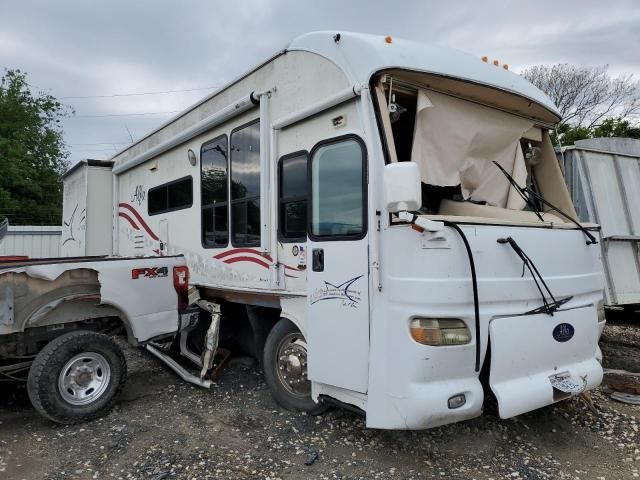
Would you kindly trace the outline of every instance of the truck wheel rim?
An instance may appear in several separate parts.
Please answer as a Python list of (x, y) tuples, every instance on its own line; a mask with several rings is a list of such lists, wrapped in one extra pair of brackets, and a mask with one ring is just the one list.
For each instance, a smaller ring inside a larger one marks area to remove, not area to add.
[(68, 361), (62, 369), (59, 375), (58, 384), (59, 391), (64, 401), (73, 405), (86, 405), (100, 398), (107, 388), (111, 378), (111, 371), (108, 361), (100, 354), (93, 352), (87, 352), (75, 356)]
[(300, 333), (292, 333), (285, 336), (281, 341), (277, 349), (276, 369), (278, 377), (281, 383), (290, 394), (304, 399), (310, 395), (311, 385), (307, 377), (307, 345), (303, 337)]

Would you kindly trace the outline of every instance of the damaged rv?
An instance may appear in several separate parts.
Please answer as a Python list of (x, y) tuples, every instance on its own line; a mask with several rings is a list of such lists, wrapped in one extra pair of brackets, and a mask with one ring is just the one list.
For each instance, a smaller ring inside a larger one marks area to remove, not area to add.
[(367, 427), (391, 429), (422, 429), (480, 416), (486, 394), (494, 394), (502, 418), (512, 417), (598, 386), (603, 376), (597, 343), (602, 326), (596, 312), (604, 289), (599, 247), (594, 245), (598, 225), (578, 223), (548, 133), (561, 116), (547, 97), (520, 76), (457, 51), (389, 37), (320, 31), (297, 38), (286, 49), (173, 118), (115, 156), (111, 179), (114, 202), (111, 220), (114, 233), (109, 253), (122, 256), (185, 255), (191, 274), (192, 298), (202, 309), (197, 321), (183, 326), (179, 351), (197, 365), (212, 341), (252, 352), (259, 360), (275, 400), (285, 408), (315, 412), (332, 403), (349, 406), (365, 413)]

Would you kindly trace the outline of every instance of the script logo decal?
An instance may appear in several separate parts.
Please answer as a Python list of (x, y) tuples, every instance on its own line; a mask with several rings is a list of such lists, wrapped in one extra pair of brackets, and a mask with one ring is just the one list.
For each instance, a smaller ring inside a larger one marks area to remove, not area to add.
[(360, 275), (338, 285), (325, 281), (323, 288), (317, 288), (310, 296), (310, 304), (312, 305), (320, 301), (331, 300), (336, 300), (340, 302), (342, 307), (357, 308), (361, 298), (361, 290), (354, 288), (354, 284), (365, 275)]

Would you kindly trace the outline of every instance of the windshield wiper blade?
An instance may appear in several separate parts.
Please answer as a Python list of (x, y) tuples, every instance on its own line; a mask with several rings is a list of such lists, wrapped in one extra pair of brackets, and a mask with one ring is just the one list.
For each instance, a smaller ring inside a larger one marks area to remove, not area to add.
[[(497, 242), (501, 244), (507, 244), (511, 246), (514, 251), (520, 258), (523, 262), (523, 268), (522, 275), (524, 278), (525, 268), (528, 269), (542, 299), (544, 305), (541, 307), (543, 312), (553, 315), (554, 311), (553, 305), (557, 304), (558, 302), (541, 274), (531, 259), (511, 236), (504, 238), (498, 238)], [(544, 292), (543, 288), (545, 289), (551, 300), (551, 302), (548, 301)]]
[(541, 313), (551, 314), (559, 309), (563, 305), (570, 301), (574, 296), (569, 296), (564, 298), (548, 303), (537, 308), (531, 310), (524, 313), (524, 315), (536, 314)]
[[(509, 182), (522, 196), (524, 193), (528, 193), (537, 199), (537, 200), (546, 205), (569, 220), (577, 226), (588, 239), (587, 245), (596, 244), (598, 243), (595, 237), (581, 224), (575, 219), (561, 210), (557, 207), (546, 200), (538, 193), (529, 187), (521, 187), (509, 173), (499, 164), (495, 160), (493, 162), (505, 176)], [(543, 219), (539, 212), (534, 210), (537, 216), (543, 221)]]
[(506, 177), (509, 182), (520, 196), (529, 206), (539, 219), (540, 221), (544, 222), (543, 217), (532, 200), (526, 195), (526, 190), (518, 184), (512, 176), (506, 172), (503, 167), (494, 161), (493, 163), (499, 168)]

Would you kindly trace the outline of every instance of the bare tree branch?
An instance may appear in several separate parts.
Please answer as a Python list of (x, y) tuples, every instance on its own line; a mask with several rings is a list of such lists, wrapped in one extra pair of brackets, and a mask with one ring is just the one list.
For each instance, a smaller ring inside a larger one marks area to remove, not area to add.
[(640, 115), (640, 82), (635, 80), (633, 75), (621, 75), (617, 77), (613, 77), (608, 74), (608, 66), (580, 66), (568, 64), (557, 64), (555, 65), (538, 65), (527, 68), (521, 73), (524, 77), (548, 95), (557, 107), (562, 115), (564, 122), (574, 126), (591, 128), (604, 119), (610, 117), (633, 119)]

